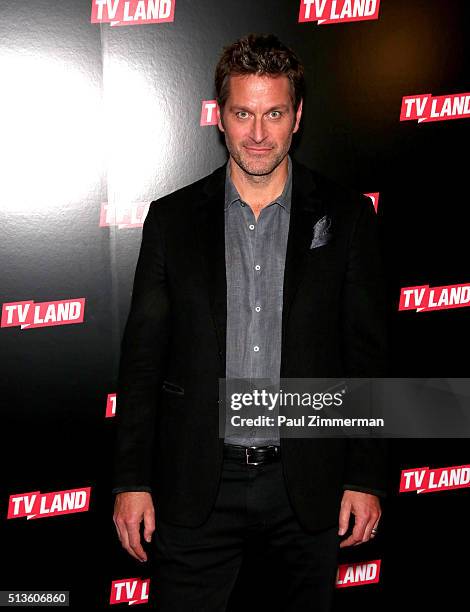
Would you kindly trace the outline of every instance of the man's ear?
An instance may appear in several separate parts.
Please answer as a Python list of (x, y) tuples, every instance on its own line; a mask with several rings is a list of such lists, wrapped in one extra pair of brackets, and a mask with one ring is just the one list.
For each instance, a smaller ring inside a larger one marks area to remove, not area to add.
[(300, 121), (302, 113), (303, 99), (303, 97), (300, 101), (296, 114), (295, 124), (294, 126), (293, 133), (297, 132), (299, 128)]
[(218, 127), (221, 132), (222, 132), (226, 131), (224, 130), (221, 112), (218, 104), (217, 107), (217, 115)]

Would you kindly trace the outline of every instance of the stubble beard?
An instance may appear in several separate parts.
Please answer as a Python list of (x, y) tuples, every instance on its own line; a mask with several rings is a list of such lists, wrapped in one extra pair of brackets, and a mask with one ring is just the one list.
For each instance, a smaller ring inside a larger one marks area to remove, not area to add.
[(272, 158), (272, 153), (268, 154), (269, 158), (267, 159), (262, 159), (262, 157), (257, 161), (249, 159), (248, 154), (244, 155), (239, 148), (233, 147), (228, 141), (227, 144), (228, 151), (235, 162), (244, 172), (252, 176), (265, 176), (271, 174), (282, 161), (288, 153), (290, 143), (289, 142), (287, 148), (276, 152)]

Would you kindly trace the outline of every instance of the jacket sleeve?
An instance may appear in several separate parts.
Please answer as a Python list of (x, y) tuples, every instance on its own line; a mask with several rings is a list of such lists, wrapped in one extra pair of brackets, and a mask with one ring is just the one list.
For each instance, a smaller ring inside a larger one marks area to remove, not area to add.
[(164, 245), (162, 228), (157, 214), (158, 202), (152, 202), (144, 222), (140, 250), (135, 272), (130, 310), (122, 338), (117, 385), (117, 407), (115, 419), (116, 431), (113, 468), (113, 489), (144, 490), (151, 488), (152, 466), (155, 420), (160, 387), (163, 379), (168, 347), (170, 308), (164, 260)]
[(371, 494), (381, 497), (387, 497), (388, 494), (386, 490), (372, 489), (358, 485), (346, 484), (343, 485), (343, 490), (350, 490), (368, 493)]
[(117, 487), (113, 489), (112, 490), (112, 494), (115, 495), (122, 492), (147, 492), (151, 493), (152, 491), (151, 487), (134, 485), (135, 486), (121, 487)]
[[(360, 210), (351, 236), (342, 303), (343, 310), (341, 319), (343, 323), (342, 335), (345, 372), (347, 377), (365, 378), (386, 377), (388, 369), (388, 340), (386, 316), (386, 290), (378, 236), (377, 218), (370, 198), (360, 195)], [(371, 493), (384, 495), (387, 487), (387, 472), (388, 440), (381, 438), (358, 438), (350, 437), (348, 441), (348, 449), (343, 488)]]

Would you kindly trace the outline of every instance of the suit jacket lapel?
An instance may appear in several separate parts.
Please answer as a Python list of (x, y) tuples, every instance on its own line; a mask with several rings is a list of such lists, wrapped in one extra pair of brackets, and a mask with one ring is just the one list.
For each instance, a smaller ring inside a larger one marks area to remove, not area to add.
[(193, 222), (196, 229), (202, 261), (202, 271), (206, 278), (211, 309), (219, 346), (219, 353), (221, 369), (220, 377), (225, 378), (226, 360), (226, 346), (227, 294), (225, 260), (225, 220), (224, 211), (226, 163), (225, 163), (208, 176), (203, 186), (204, 195), (202, 199), (195, 202)]
[(325, 209), (325, 203), (319, 196), (318, 189), (311, 171), (305, 166), (292, 158), (292, 168), (293, 176), (291, 209), (284, 274), (283, 297), (282, 332), (282, 346), (284, 346), (288, 320), (290, 312), (290, 308), (299, 284), (307, 268), (308, 260), (311, 256), (310, 245), (312, 240), (314, 224), (323, 216)]
[[(202, 270), (206, 278), (211, 308), (218, 341), (221, 370), (221, 377), (225, 377), (226, 355), (227, 291), (225, 261), (225, 222), (224, 209), (226, 164), (222, 164), (207, 178), (203, 185), (204, 197), (195, 203), (193, 221), (197, 233), (202, 263)], [(290, 309), (296, 290), (306, 269), (307, 258), (311, 256), (310, 247), (314, 223), (324, 214), (324, 201), (318, 197), (318, 190), (310, 170), (292, 158), (292, 196), (285, 266), (283, 296), (282, 338), (284, 343)]]

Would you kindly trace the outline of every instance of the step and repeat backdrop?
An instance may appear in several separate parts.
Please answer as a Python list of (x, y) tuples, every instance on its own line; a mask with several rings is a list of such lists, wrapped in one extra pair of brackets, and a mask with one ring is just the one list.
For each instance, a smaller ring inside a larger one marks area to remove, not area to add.
[[(250, 32), (273, 33), (296, 51), (305, 64), (307, 89), (300, 129), (294, 137), (291, 155), (312, 168), (371, 197), (379, 220), (386, 274), (392, 349), (392, 377), (467, 377), (468, 369), (470, 286), (468, 204), (469, 73), (464, 59), (468, 53), (468, 2), (433, 0), (127, 0), (0, 0), (0, 179), (1, 325), (0, 331), (2, 428), (0, 498), (2, 557), (0, 591), (69, 591), (69, 606), (156, 605), (159, 583), (152, 557), (140, 564), (121, 547), (112, 518), (114, 501), (111, 484), (114, 418), (119, 410), (116, 383), (120, 343), (129, 308), (143, 222), (152, 201), (208, 174), (227, 159), (224, 140), (217, 127), (213, 73), (222, 47)], [(468, 573), (460, 555), (470, 544), (466, 526), (470, 503), (470, 445), (467, 438), (421, 438), (392, 440), (388, 494), (377, 538), (360, 546), (341, 549), (334, 610), (427, 604), (465, 594)], [(274, 558), (259, 572), (260, 551), (253, 547), (246, 557), (230, 602), (230, 610), (275, 610), (283, 577)]]

